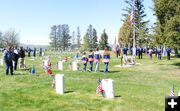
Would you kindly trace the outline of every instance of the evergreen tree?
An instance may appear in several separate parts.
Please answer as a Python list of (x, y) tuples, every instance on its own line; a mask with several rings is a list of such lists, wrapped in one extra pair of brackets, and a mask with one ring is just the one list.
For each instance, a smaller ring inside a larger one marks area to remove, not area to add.
[[(136, 42), (137, 44), (142, 45), (142, 44), (147, 42), (148, 40), (148, 29), (147, 27), (148, 21), (144, 21), (143, 18), (147, 16), (146, 15), (144, 11), (145, 9), (143, 3), (144, 0), (135, 0), (135, 14), (134, 18), (135, 24), (136, 34), (135, 32)], [(123, 14), (122, 15), (126, 18), (123, 21), (125, 22), (126, 21), (128, 16), (131, 15), (132, 6), (133, 2), (133, 0), (125, 0), (125, 4), (126, 3), (129, 5), (124, 9), (123, 10), (127, 13)], [(131, 31), (133, 31), (132, 29)], [(130, 19), (129, 20), (130, 22)]]
[(98, 44), (97, 45), (98, 40), (97, 42), (98, 37), (97, 36), (97, 32), (95, 28), (93, 28), (93, 34), (92, 43), (92, 47), (93, 49), (97, 48)]
[(108, 34), (107, 36), (106, 32), (104, 28), (102, 35), (101, 33), (101, 38), (99, 44), (99, 48), (102, 50), (106, 47), (110, 48), (108, 44)]
[(81, 39), (82, 41), (80, 33), (80, 29), (81, 28), (77, 27), (77, 39), (76, 37), (77, 45), (78, 49), (79, 48), (81, 44)]
[(87, 50), (91, 47), (88, 46), (90, 46), (89, 39), (89, 34), (87, 32), (83, 38), (83, 45), (85, 50)]
[(58, 42), (56, 41), (58, 41), (57, 34), (57, 29), (56, 25), (55, 25), (51, 27), (50, 36), (50, 41), (51, 39), (50, 46), (52, 47), (56, 50), (57, 50), (57, 46)]
[(90, 24), (87, 30), (88, 36), (89, 40), (88, 38), (89, 42), (89, 48), (93, 48), (93, 28), (91, 24)]
[(75, 31), (73, 31), (72, 34), (72, 43), (74, 46), (75, 42)]
[(155, 4), (154, 10), (155, 12), (156, 17), (157, 15), (157, 20), (154, 37), (155, 43), (161, 45), (165, 44), (172, 48), (174, 48), (175, 52), (175, 55), (179, 54), (178, 53), (178, 49), (180, 49), (180, 26), (180, 14), (179, 16), (180, 10), (180, 1), (178, 0), (153, 0)]
[(69, 33), (70, 33), (69, 26), (67, 24), (63, 24), (62, 27), (62, 37), (60, 41), (60, 46), (62, 46), (63, 50), (67, 49), (71, 44), (70, 41), (71, 37)]
[(122, 45), (124, 46), (130, 42), (130, 43), (132, 47), (133, 41), (133, 26), (130, 24), (129, 19), (130, 21), (130, 16), (127, 16), (127, 17), (122, 26), (120, 29), (118, 37), (118, 41), (121, 41)]

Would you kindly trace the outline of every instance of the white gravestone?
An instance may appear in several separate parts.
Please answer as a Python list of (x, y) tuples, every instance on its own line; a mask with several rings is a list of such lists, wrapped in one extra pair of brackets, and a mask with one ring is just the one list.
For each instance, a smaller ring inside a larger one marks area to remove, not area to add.
[(63, 70), (63, 63), (64, 62), (60, 61), (58, 63), (58, 68), (59, 70)]
[(76, 61), (72, 63), (73, 67), (73, 71), (78, 71), (78, 66)]
[(65, 87), (64, 86), (64, 75), (62, 74), (56, 74), (55, 77), (56, 93), (60, 94), (64, 94)]
[(1, 65), (2, 67), (4, 62), (2, 58), (1, 60)]
[(102, 88), (105, 92), (104, 93), (104, 97), (107, 98), (114, 98), (115, 93), (114, 90), (114, 81), (111, 79), (103, 79), (102, 82)]
[(47, 60), (43, 60), (44, 67), (45, 65), (47, 67), (49, 63), (49, 61)]
[(180, 96), (180, 91), (179, 89), (178, 96)]

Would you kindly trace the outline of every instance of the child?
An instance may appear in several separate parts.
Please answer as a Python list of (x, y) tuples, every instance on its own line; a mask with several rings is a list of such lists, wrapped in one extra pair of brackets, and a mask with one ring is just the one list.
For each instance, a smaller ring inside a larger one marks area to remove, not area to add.
[(88, 60), (90, 63), (90, 68), (87, 70), (90, 72), (92, 72), (93, 64), (94, 54), (91, 48), (89, 51)]
[(108, 73), (108, 65), (110, 61), (110, 53), (108, 52), (108, 48), (106, 47), (103, 54), (103, 61), (105, 64), (104, 75), (107, 71)]
[(82, 62), (84, 65), (84, 69), (83, 67), (82, 71), (86, 71), (87, 61), (86, 53), (84, 52), (83, 51)]
[(99, 72), (99, 64), (101, 56), (99, 52), (99, 48), (97, 48), (95, 53), (95, 57), (96, 67), (95, 72)]

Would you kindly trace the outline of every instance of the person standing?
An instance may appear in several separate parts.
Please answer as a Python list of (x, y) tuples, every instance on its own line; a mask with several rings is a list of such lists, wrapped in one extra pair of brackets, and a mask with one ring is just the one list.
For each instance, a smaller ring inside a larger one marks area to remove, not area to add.
[(139, 55), (139, 59), (142, 59), (143, 48), (140, 46), (139, 50), (138, 48)]
[(39, 51), (39, 55), (41, 58), (42, 54), (42, 48), (40, 48)]
[(17, 48), (17, 44), (14, 49), (14, 56), (13, 54), (14, 58), (13, 56), (14, 66), (14, 70), (17, 70), (17, 66), (19, 57), (19, 53), (17, 52), (19, 52)]
[(86, 52), (83, 52), (82, 60), (82, 64), (84, 64), (84, 69), (83, 67), (82, 71), (86, 71), (87, 61), (88, 60), (86, 56)]
[(11, 75), (13, 75), (13, 65), (12, 61), (13, 57), (13, 52), (11, 50), (11, 46), (8, 46), (8, 49), (4, 51), (3, 58), (4, 62), (5, 60), (6, 66), (6, 75), (8, 75), (9, 71), (9, 67), (10, 69)]
[(103, 54), (103, 61), (105, 64), (104, 75), (106, 72), (110, 72), (108, 70), (108, 65), (110, 61), (110, 54), (107, 47), (106, 47)]
[(25, 68), (24, 63), (25, 52), (22, 46), (21, 46), (19, 51), (20, 59), (20, 68)]
[(170, 56), (171, 50), (168, 46), (166, 50), (167, 54), (167, 60), (170, 60)]
[(32, 49), (28, 48), (28, 57), (32, 56), (31, 55), (31, 50)]
[(161, 47), (157, 49), (158, 56), (158, 60), (161, 60), (161, 56), (162, 52)]
[(127, 53), (128, 49), (129, 48), (125, 47), (124, 46), (123, 51), (124, 56), (127, 56)]
[(120, 47), (121, 46), (117, 45), (117, 53), (116, 54), (118, 59), (118, 56), (120, 56)]
[(99, 72), (99, 64), (101, 56), (99, 50), (99, 48), (96, 48), (96, 51), (94, 55), (95, 57), (96, 67), (95, 72)]
[(94, 56), (94, 54), (91, 48), (89, 51), (88, 60), (90, 63), (90, 68), (87, 70), (90, 72), (92, 72), (93, 64)]
[(153, 51), (150, 47), (149, 51), (149, 55), (150, 59), (152, 59), (152, 55)]
[(35, 60), (36, 54), (36, 48), (34, 48), (33, 52), (33, 56)]

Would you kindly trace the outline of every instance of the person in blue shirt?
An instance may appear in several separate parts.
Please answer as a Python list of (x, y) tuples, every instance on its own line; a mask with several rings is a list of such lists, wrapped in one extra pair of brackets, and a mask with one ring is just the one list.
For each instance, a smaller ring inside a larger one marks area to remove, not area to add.
[(123, 54), (127, 56), (127, 53), (128, 49), (129, 48), (125, 47), (123, 49)]
[(108, 69), (108, 65), (110, 61), (110, 54), (107, 47), (106, 47), (103, 54), (103, 61), (105, 65), (104, 74), (107, 72), (109, 72)]
[(84, 69), (83, 67), (82, 71), (86, 71), (87, 61), (88, 60), (86, 56), (86, 52), (83, 52), (82, 60), (82, 64), (84, 64)]
[(90, 72), (92, 72), (93, 64), (94, 58), (94, 54), (91, 48), (89, 51), (88, 60), (90, 63), (90, 68), (87, 70)]
[(11, 50), (11, 46), (8, 46), (8, 49), (4, 51), (3, 58), (4, 62), (5, 60), (6, 66), (6, 74), (7, 76), (9, 72), (9, 68), (12, 76), (13, 74), (13, 62), (12, 64), (13, 56), (13, 52)]

